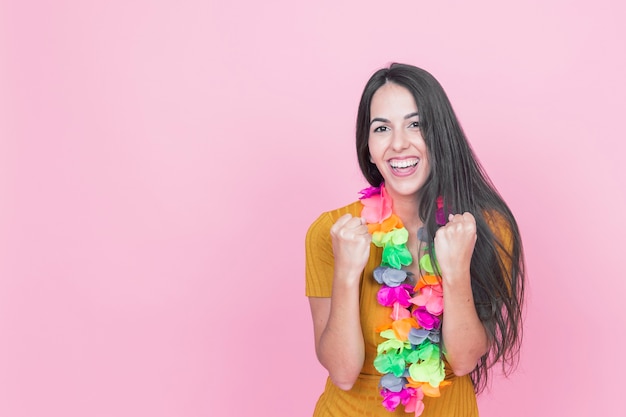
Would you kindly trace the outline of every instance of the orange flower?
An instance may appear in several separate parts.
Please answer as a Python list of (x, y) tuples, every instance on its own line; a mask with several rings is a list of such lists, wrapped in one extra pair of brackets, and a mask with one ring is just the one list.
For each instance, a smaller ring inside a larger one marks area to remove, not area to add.
[(379, 326), (375, 328), (375, 332), (378, 333), (380, 333), (386, 330), (388, 330), (392, 328), (392, 324), (391, 323), (387, 323)]
[(403, 341), (407, 341), (409, 332), (410, 332), (411, 328), (418, 328), (420, 327), (416, 320), (412, 317), (410, 318), (406, 318), (394, 321), (392, 324), (392, 328), (397, 339)]
[(378, 231), (386, 233), (394, 229), (399, 229), (403, 227), (403, 225), (399, 217), (395, 214), (391, 214), (388, 218), (379, 223), (368, 223), (368, 230), (370, 234)]
[(440, 392), (440, 388), (450, 385), (452, 381), (445, 380), (441, 381), (438, 387), (434, 387), (427, 382), (419, 382), (414, 380), (407, 376), (408, 383), (405, 385), (408, 387), (417, 388), (421, 388), (421, 389), (425, 396), (432, 397), (440, 397), (441, 393)]
[(416, 292), (422, 288), (428, 285), (436, 285), (441, 284), (441, 281), (439, 277), (434, 275), (422, 275), (418, 281), (414, 289)]

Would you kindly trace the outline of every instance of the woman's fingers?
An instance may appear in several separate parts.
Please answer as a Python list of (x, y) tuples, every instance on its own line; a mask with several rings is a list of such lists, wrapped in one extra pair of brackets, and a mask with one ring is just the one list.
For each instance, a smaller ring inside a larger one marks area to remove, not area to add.
[(477, 236), (475, 217), (470, 213), (466, 212), (462, 214), (451, 214), (448, 218), (450, 222), (438, 229), (435, 235), (435, 250), (441, 271), (444, 278), (465, 275), (469, 270), (472, 256)]
[(358, 217), (354, 217), (349, 214), (346, 214), (338, 219), (335, 224), (331, 228), (331, 234), (339, 237), (343, 239), (351, 239), (357, 236), (368, 235), (368, 229), (362, 218)]
[(354, 217), (349, 214), (340, 217), (331, 228), (331, 235), (333, 243), (333, 250), (335, 257), (335, 264), (341, 269), (362, 271), (369, 257), (371, 236), (368, 232), (367, 226), (360, 217)]

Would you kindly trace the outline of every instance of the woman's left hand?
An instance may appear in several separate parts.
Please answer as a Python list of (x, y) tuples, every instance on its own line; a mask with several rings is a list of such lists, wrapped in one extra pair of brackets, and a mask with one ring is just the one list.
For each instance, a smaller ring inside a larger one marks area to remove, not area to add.
[(443, 280), (452, 283), (460, 279), (470, 276), (470, 265), (475, 244), (477, 237), (475, 216), (468, 212), (461, 214), (450, 214), (448, 218), (448, 223), (437, 230), (434, 240), (436, 258), (438, 263)]

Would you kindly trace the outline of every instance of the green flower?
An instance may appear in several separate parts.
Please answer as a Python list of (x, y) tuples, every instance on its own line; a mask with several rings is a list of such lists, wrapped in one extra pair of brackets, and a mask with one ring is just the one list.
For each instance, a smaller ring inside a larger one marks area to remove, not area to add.
[(385, 266), (391, 266), (392, 268), (401, 269), (402, 265), (410, 265), (412, 261), (412, 257), (411, 254), (404, 243), (396, 246), (394, 245), (385, 245), (383, 249), (382, 260), (382, 264)]

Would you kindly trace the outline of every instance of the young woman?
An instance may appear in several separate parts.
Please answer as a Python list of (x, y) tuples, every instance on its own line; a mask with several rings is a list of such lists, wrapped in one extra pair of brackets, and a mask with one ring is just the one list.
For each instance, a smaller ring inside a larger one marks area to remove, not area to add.
[(364, 88), (357, 115), (356, 144), (360, 168), (371, 187), (362, 191), (360, 200), (345, 207), (322, 214), (309, 228), (306, 239), (306, 290), (312, 312), (317, 358), (330, 374), (313, 416), (382, 416), (411, 414), (426, 416), (477, 416), (476, 394), (485, 387), (490, 367), (500, 361), (506, 374), (515, 366), (521, 340), (521, 312), (524, 290), (524, 265), (520, 235), (513, 215), (483, 171), (473, 153), (442, 87), (427, 71), (408, 65), (394, 64), (375, 73)]

